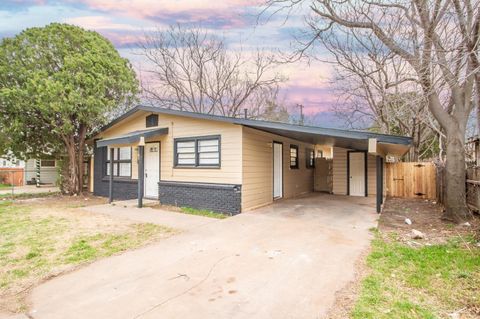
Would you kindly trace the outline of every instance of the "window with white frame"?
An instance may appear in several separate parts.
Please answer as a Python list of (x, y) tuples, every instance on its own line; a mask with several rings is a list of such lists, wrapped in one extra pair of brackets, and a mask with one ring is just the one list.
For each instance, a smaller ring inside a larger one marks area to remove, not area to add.
[[(131, 167), (132, 151), (131, 147), (122, 147), (118, 148), (113, 148), (114, 152), (113, 163), (113, 176), (124, 177), (131, 177)], [(106, 170), (106, 175), (109, 176), (110, 174), (110, 149), (107, 149)]]
[(306, 148), (306, 167), (309, 168), (314, 168), (315, 166), (315, 153), (313, 149)]
[(290, 145), (290, 168), (293, 169), (297, 169), (299, 168), (298, 159), (298, 146), (296, 145)]
[(213, 137), (209, 136), (207, 137), (186, 138), (176, 139), (175, 143), (174, 161), (176, 167), (220, 167), (220, 136), (215, 136)]

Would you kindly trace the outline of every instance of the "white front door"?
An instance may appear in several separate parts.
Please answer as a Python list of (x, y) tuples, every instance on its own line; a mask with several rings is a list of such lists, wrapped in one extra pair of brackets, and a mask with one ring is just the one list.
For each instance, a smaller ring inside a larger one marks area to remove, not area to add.
[(365, 196), (365, 183), (366, 179), (365, 172), (365, 153), (361, 152), (350, 152), (349, 155), (349, 195), (354, 196)]
[(158, 183), (160, 179), (160, 145), (159, 141), (154, 143), (146, 143), (145, 146), (144, 174), (144, 196), (147, 198), (151, 198), (158, 199)]
[(273, 195), (274, 199), (281, 198), (283, 197), (283, 144), (274, 142), (273, 145)]

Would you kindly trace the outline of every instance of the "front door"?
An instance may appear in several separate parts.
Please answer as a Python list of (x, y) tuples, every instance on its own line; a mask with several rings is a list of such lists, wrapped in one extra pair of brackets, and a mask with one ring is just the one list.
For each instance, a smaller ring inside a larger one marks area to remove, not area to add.
[(274, 199), (283, 198), (283, 155), (282, 157), (283, 151), (283, 144), (274, 142), (273, 145), (273, 195)]
[(144, 175), (144, 196), (147, 198), (151, 198), (158, 199), (158, 183), (160, 179), (160, 142), (155, 142), (153, 143), (145, 143), (145, 152)]
[(366, 182), (365, 169), (365, 152), (349, 152), (349, 195), (354, 196), (366, 196), (365, 180)]

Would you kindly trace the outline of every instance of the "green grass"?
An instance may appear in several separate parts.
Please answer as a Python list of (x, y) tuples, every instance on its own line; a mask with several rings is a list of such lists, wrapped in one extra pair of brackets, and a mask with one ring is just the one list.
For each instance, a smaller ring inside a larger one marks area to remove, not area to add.
[[(409, 318), (448, 318), (448, 314), (461, 309), (474, 313), (480, 309), (475, 307), (480, 306), (480, 249), (470, 245), (468, 250), (460, 238), (451, 239), (447, 244), (427, 246), (420, 248), (412, 248), (394, 240), (384, 240), (378, 232), (372, 244), (372, 251), (367, 259), (367, 264), (372, 272), (363, 280), (360, 294), (351, 316), (356, 319)], [(473, 242), (473, 238), (467, 238), (466, 241)]]
[[(97, 225), (97, 219), (85, 220), (93, 216), (72, 213), (61, 217), (48, 214), (43, 206), (43, 213), (36, 211), (40, 204), (35, 206), (15, 203), (11, 201), (5, 200), (0, 202), (0, 308), (7, 308), (13, 311), (22, 311), (25, 305), (21, 295), (17, 298), (18, 292), (39, 282), (51, 274), (76, 265), (93, 261), (99, 258), (110, 256), (134, 248), (139, 247), (150, 241), (168, 236), (174, 233), (173, 229), (153, 224), (123, 224), (117, 227), (118, 222), (114, 220)], [(48, 208), (53, 209), (68, 209), (62, 207)]]
[(227, 217), (229, 216), (221, 213), (217, 213), (212, 211), (206, 210), (197, 209), (189, 207), (181, 207), (181, 211), (184, 213), (188, 214), (195, 215), (203, 216), (212, 218), (223, 219)]
[(8, 184), (4, 184), (0, 183), (0, 190), (5, 189), (10, 189), (12, 186)]

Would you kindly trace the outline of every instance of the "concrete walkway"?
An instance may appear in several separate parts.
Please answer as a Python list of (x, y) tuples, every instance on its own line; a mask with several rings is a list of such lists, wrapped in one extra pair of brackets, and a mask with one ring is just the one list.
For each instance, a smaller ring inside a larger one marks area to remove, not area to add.
[(343, 288), (354, 276), (354, 262), (368, 246), (372, 236), (367, 229), (376, 226), (375, 206), (372, 199), (322, 195), (314, 195), (292, 200), (285, 200), (264, 208), (223, 220), (219, 220), (199, 226), (150, 246), (99, 261), (72, 273), (53, 279), (35, 288), (31, 297), (32, 307), (29, 315), (35, 319), (116, 318), (277, 318), (322, 318), (333, 304), (335, 292)]
[[(59, 188), (55, 186), (51, 185), (43, 185), (39, 187), (37, 187), (34, 185), (26, 185), (22, 186), (15, 186), (13, 189), (13, 194), (32, 193), (36, 193), (34, 194), (40, 193), (59, 192)], [(12, 188), (7, 188), (9, 189), (1, 189), (0, 191), (0, 195), (7, 194), (12, 194)]]

